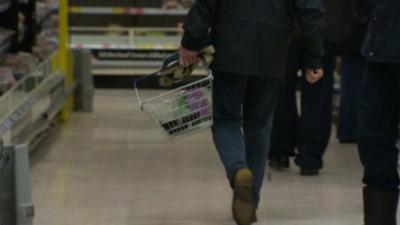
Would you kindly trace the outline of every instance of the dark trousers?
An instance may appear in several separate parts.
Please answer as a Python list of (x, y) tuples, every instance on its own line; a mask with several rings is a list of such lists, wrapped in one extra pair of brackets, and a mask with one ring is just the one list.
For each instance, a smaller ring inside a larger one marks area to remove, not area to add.
[(378, 189), (398, 189), (399, 185), (398, 164), (398, 150), (396, 146), (399, 128), (398, 128), (400, 112), (400, 64), (383, 64), (368, 62), (365, 71), (361, 86), (359, 112), (359, 138), (358, 143), (361, 160), (364, 167), (364, 177), (363, 181), (368, 187)]
[(360, 89), (361, 81), (363, 76), (365, 65), (365, 59), (360, 55), (344, 55), (342, 59), (341, 75), (340, 104), (338, 126), (337, 136), (339, 140), (344, 141), (350, 141), (355, 142), (357, 139), (357, 127), (358, 105), (358, 97)]
[(258, 76), (248, 76), (231, 74), (219, 71), (215, 71), (215, 77), (213, 87), (213, 96), (214, 124), (212, 128), (214, 142), (224, 166), (229, 180), (231, 184), (237, 171), (242, 168), (248, 168), (253, 172), (254, 178), (254, 187), (253, 191), (254, 199), (257, 207), (260, 197), (260, 192), (264, 177), (265, 168), (270, 146), (270, 138), (272, 126), (275, 105), (281, 81), (276, 79), (272, 79)]
[[(311, 84), (307, 82), (304, 76), (299, 79), (298, 72), (302, 67), (303, 49), (297, 44), (293, 42), (289, 54), (286, 78), (286, 82), (282, 85), (277, 104), (274, 124), (271, 142), (271, 153), (270, 157), (279, 156), (289, 156), (294, 154), (296, 146), (298, 150), (296, 159), (296, 163), (301, 167), (313, 169), (319, 169), (323, 167), (323, 162), (322, 158), (329, 141), (331, 132), (332, 109), (333, 89), (333, 75), (336, 55), (334, 43), (326, 41), (325, 46), (325, 55), (323, 59), (323, 63), (325, 74), (323, 78), (315, 84)], [(297, 110), (297, 103), (296, 90), (299, 82), (300, 80), (301, 94), (301, 116)]]

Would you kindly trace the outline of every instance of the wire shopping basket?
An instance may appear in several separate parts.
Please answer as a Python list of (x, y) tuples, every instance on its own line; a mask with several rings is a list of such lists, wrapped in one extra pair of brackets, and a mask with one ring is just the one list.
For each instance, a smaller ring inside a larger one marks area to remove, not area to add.
[(168, 138), (173, 139), (179, 139), (211, 127), (213, 123), (212, 111), (212, 91), (213, 75), (206, 60), (201, 59), (201, 63), (208, 73), (208, 76), (187, 84), (183, 84), (177, 88), (147, 99), (143, 99), (138, 88), (138, 83), (147, 78), (154, 76), (162, 76), (162, 70), (139, 79), (134, 82), (134, 86), (135, 90), (141, 110), (146, 113)]

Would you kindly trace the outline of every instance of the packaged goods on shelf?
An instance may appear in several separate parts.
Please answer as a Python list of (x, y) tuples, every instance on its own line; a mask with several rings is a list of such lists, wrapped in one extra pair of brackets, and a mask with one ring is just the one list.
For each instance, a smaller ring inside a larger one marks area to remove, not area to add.
[(4, 28), (0, 27), (0, 45), (2, 45), (10, 40), (11, 38), (15, 33), (14, 31)]
[(44, 33), (38, 35), (36, 41), (36, 46), (33, 47), (33, 54), (41, 61), (43, 61), (49, 57), (53, 53), (57, 50), (58, 45), (58, 41), (55, 36), (50, 36)]
[(55, 0), (46, 0), (44, 1), (37, 1), (36, 4), (36, 15), (37, 21), (41, 24), (47, 21), (52, 14), (56, 11), (58, 10), (58, 0), (54, 1)]
[(9, 67), (0, 67), (0, 95), (1, 95), (11, 88), (16, 84), (16, 80), (13, 73), (13, 68)]
[(162, 3), (161, 8), (166, 9), (176, 9), (183, 8), (187, 9), (190, 8), (193, 3), (193, 0), (163, 0)]
[(193, 2), (193, 0), (179, 0), (180, 3), (183, 8), (190, 8), (192, 6)]
[(54, 30), (55, 32), (58, 31), (59, 17), (59, 16), (55, 14), (50, 16), (45, 20), (43, 21), (42, 25), (42, 29), (45, 30)]
[(51, 7), (59, 4), (59, 0), (37, 0), (38, 1), (35, 3), (39, 4), (37, 3), (48, 5), (46, 6)]
[(18, 27), (19, 33), (22, 33), (20, 34), (24, 33), (25, 29), (26, 29), (25, 24), (26, 19), (25, 15), (21, 12), (18, 12)]
[(39, 59), (37, 58), (33, 55), (29, 53), (24, 52), (20, 52), (17, 54), (7, 54), (5, 57), (3, 64), (5, 66), (14, 68), (13, 69), (13, 73), (17, 80), (18, 79), (19, 79), (28, 74), (29, 74), (34, 71), (35, 67), (39, 63)]
[(176, 0), (163, 0), (162, 2), (162, 6), (160, 6), (164, 9), (173, 9), (178, 8), (178, 1)]

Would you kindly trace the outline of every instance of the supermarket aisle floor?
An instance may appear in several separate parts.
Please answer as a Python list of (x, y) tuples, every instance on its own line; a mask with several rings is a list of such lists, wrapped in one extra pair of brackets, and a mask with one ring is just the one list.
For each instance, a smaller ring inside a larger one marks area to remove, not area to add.
[[(230, 203), (231, 193), (224, 176), (224, 173), (212, 144), (208, 131), (175, 143), (168, 142), (164, 137), (138, 109), (132, 91), (124, 90), (98, 90), (95, 99), (95, 112), (91, 114), (81, 113), (74, 114), (68, 123), (62, 126), (56, 140), (47, 142), (45, 147), (33, 155), (32, 177), (34, 202), (36, 206), (35, 224), (41, 225), (234, 225), (230, 215)], [(326, 157), (326, 168), (319, 177), (304, 178), (298, 175), (298, 169), (294, 168), (287, 172), (274, 172), (272, 182), (265, 184), (262, 204), (258, 212), (261, 225), (348, 225), (361, 224), (361, 169), (355, 145), (340, 145), (333, 139)]]

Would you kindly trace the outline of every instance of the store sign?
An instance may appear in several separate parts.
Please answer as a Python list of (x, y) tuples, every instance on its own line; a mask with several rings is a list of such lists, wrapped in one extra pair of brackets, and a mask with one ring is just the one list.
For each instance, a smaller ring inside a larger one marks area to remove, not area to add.
[(163, 60), (165, 57), (174, 52), (173, 50), (92, 50), (93, 54), (97, 60), (103, 60), (139, 60), (143, 61), (152, 60), (150, 61), (159, 60)]

